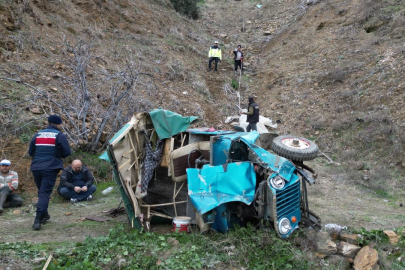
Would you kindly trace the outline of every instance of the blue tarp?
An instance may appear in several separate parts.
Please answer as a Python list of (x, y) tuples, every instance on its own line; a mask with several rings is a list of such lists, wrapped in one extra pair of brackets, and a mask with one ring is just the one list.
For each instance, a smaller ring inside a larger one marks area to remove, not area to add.
[(228, 164), (225, 171), (224, 166), (212, 166), (206, 165), (201, 169), (187, 169), (188, 187), (190, 197), (193, 204), (199, 213), (203, 214), (224, 203), (235, 201), (243, 202), (248, 205), (252, 202), (255, 194), (256, 178), (253, 165), (249, 162), (237, 162)]

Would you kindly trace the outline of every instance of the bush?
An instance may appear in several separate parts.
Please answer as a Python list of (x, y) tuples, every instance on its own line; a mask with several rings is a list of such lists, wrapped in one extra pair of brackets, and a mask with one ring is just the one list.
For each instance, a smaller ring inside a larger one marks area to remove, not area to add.
[(198, 1), (199, 0), (171, 0), (171, 4), (172, 3), (175, 10), (180, 13), (184, 15), (193, 19), (198, 19), (199, 17), (199, 9), (197, 5)]

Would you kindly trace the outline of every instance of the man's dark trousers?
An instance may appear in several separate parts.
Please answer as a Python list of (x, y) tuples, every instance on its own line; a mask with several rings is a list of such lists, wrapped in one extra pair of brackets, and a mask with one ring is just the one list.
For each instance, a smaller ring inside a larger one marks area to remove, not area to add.
[(248, 127), (247, 125), (246, 131), (248, 132), (253, 131), (251, 130), (257, 131), (257, 122), (249, 122)]
[(51, 194), (56, 181), (57, 176), (60, 170), (58, 168), (57, 170), (37, 171), (32, 171), (36, 185), (38, 189), (38, 194), (37, 213), (47, 213), (48, 206)]
[(235, 71), (237, 71), (238, 66), (242, 71), (242, 61), (240, 60), (235, 60)]
[(3, 206), (5, 208), (14, 207), (18, 207), (22, 206), (23, 200), (16, 194), (11, 193), (11, 192), (8, 186), (3, 186), (5, 187), (0, 188), (0, 194), (4, 194), (8, 197), (7, 198)]
[(215, 71), (217, 71), (217, 67), (219, 60), (219, 58), (217, 57), (212, 57), (209, 59), (209, 63), (208, 67), (210, 71), (211, 69), (211, 62), (214, 61), (215, 61)]
[(67, 199), (72, 199), (70, 198), (76, 199), (79, 201), (85, 200), (96, 191), (96, 187), (95, 185), (91, 185), (87, 190), (88, 191), (84, 192), (77, 193), (73, 190), (71, 190), (65, 187), (61, 188), (59, 192), (60, 195)]

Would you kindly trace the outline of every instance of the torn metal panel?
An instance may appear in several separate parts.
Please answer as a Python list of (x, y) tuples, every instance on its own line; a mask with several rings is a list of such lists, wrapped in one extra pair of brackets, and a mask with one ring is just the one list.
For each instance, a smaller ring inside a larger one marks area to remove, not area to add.
[(189, 195), (193, 204), (199, 213), (203, 214), (224, 203), (237, 201), (242, 202), (248, 205), (252, 202), (255, 194), (256, 178), (253, 165), (249, 162), (238, 162), (236, 163), (231, 163), (226, 166), (212, 166), (206, 165), (201, 169), (187, 169), (187, 174)]

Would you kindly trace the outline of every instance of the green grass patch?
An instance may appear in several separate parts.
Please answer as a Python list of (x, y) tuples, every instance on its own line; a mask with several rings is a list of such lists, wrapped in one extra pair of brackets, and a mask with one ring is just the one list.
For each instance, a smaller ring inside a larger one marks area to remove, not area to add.
[[(25, 242), (21, 243), (0, 243), (0, 256), (11, 252), (21, 258), (30, 261), (34, 258), (45, 257), (52, 253), (54, 258), (47, 269), (159, 269), (211, 269), (220, 268), (224, 265), (232, 265), (237, 268), (262, 269), (311, 269), (314, 265), (305, 259), (305, 254), (296, 248), (288, 241), (282, 240), (276, 236), (274, 232), (257, 230), (250, 226), (246, 228), (237, 228), (226, 234), (211, 234), (207, 235), (195, 234), (171, 234), (163, 235), (151, 233), (142, 233), (135, 230), (127, 231), (122, 225), (118, 225), (115, 229), (111, 229), (107, 236), (86, 239), (83, 243), (79, 243), (75, 246), (69, 243), (52, 249), (50, 245), (38, 245)], [(170, 245), (169, 237), (178, 239), (179, 244), (175, 246)], [(35, 269), (43, 269), (38, 264)]]

